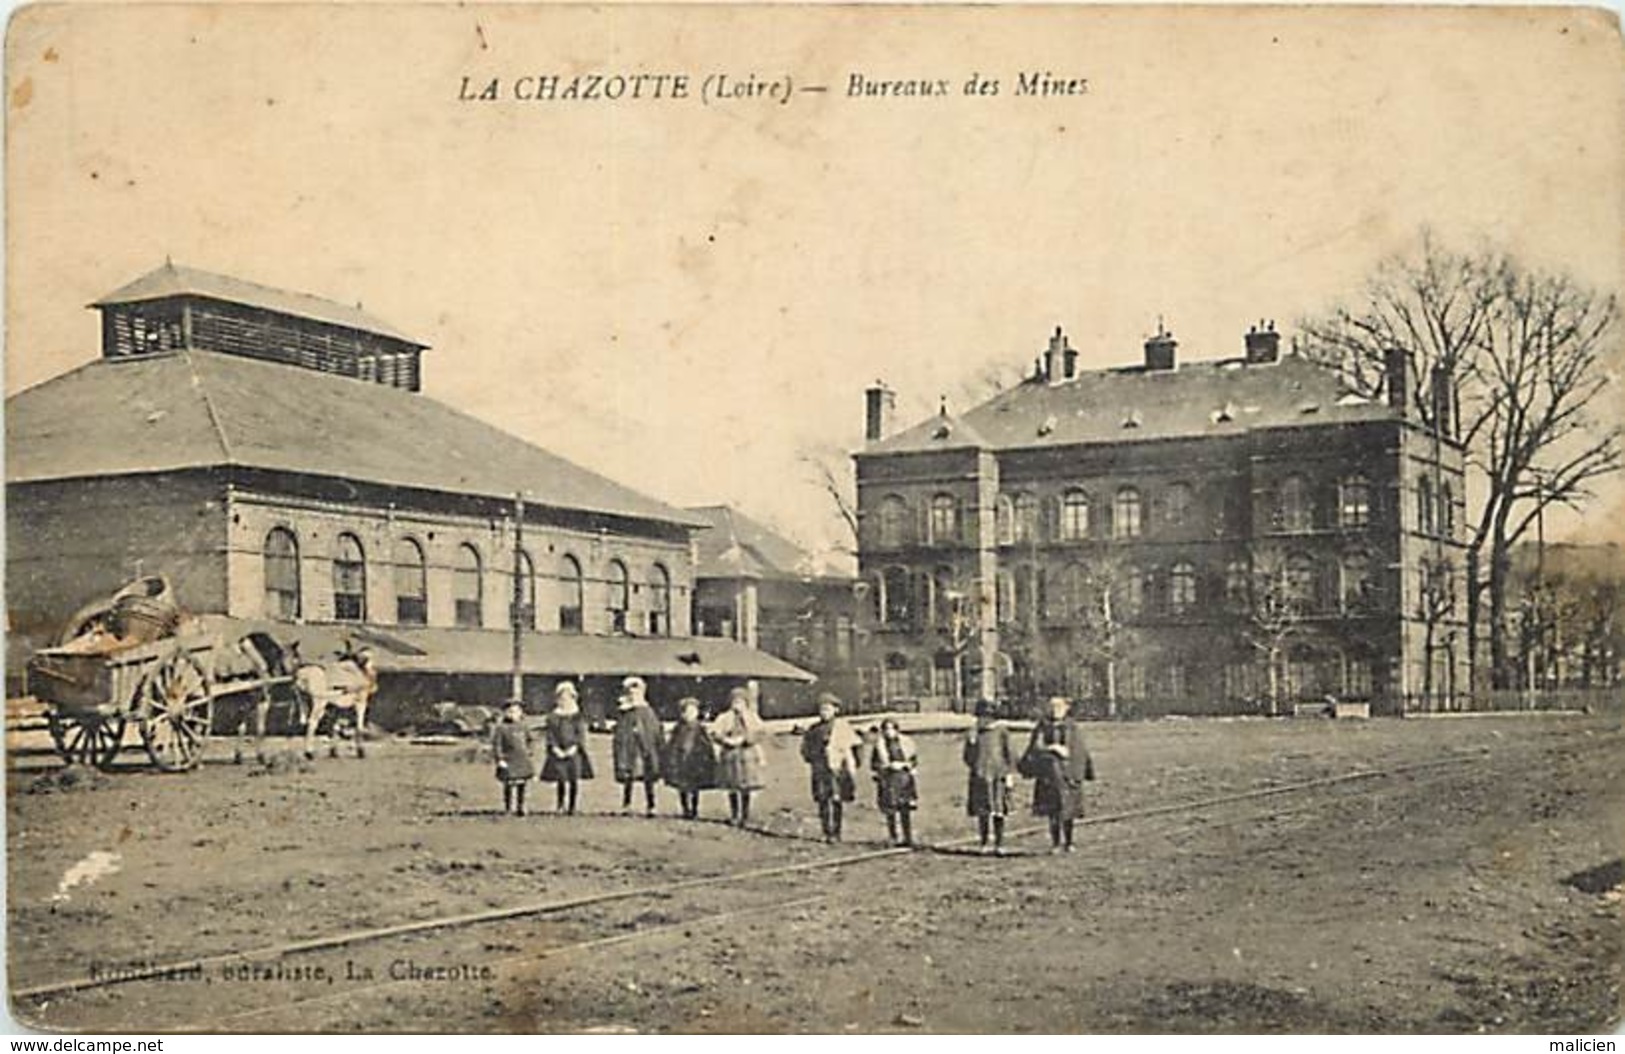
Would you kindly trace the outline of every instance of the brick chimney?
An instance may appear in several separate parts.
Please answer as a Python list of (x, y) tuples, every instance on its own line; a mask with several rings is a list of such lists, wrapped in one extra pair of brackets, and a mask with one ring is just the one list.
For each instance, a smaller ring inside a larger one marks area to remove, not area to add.
[(1267, 321), (1261, 319), (1258, 324), (1250, 328), (1245, 338), (1246, 363), (1251, 364), (1275, 363), (1279, 358), (1280, 336), (1275, 329), (1274, 320)]
[(1144, 342), (1145, 368), (1149, 370), (1171, 370), (1175, 368), (1177, 342), (1172, 334), (1166, 330), (1159, 318), (1158, 332)]
[(1071, 347), (1062, 327), (1058, 325), (1049, 340), (1048, 347), (1043, 356), (1042, 374), (1044, 379), (1050, 383), (1056, 383), (1064, 379), (1071, 379), (1075, 373), (1077, 353)]
[(874, 385), (866, 389), (866, 427), (865, 436), (867, 441), (876, 442), (885, 438), (891, 430), (896, 406), (896, 393), (885, 385), (883, 381), (877, 380)]
[(1408, 410), (1410, 390), (1409, 363), (1409, 355), (1405, 348), (1391, 347), (1385, 352), (1385, 386), (1388, 405), (1399, 412), (1403, 416)]
[(1441, 365), (1434, 365), (1430, 375), (1430, 395), (1433, 428), (1442, 436), (1448, 438), (1453, 437), (1455, 430), (1455, 391), (1449, 371)]

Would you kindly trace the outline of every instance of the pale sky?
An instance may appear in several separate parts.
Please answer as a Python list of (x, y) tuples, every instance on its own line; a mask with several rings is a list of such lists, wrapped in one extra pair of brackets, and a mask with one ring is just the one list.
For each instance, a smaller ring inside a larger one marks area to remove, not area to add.
[[(1382, 255), (1409, 246), (1424, 223), (1459, 245), (1489, 235), (1527, 259), (1608, 289), (1625, 289), (1625, 81), (1613, 15), (1556, 9), (895, 9), (99, 6), (29, 8), (12, 21), (7, 47), (7, 393), (41, 381), (97, 355), (97, 319), (84, 305), (165, 260), (354, 302), (426, 342), (425, 392), (673, 504), (729, 502), (814, 546), (840, 537), (831, 508), (797, 454), (862, 442), (862, 388), (879, 376), (900, 391), (904, 418), (919, 418), (987, 370), (1028, 366), (1056, 324), (1065, 326), (1086, 368), (1132, 362), (1161, 314), (1191, 359), (1237, 354), (1248, 323), (1273, 317), (1291, 339), (1292, 321), (1351, 293)], [(516, 101), (511, 91), (521, 76), (685, 72), (689, 100)], [(827, 93), (702, 102), (701, 85), (710, 73), (828, 87)], [(850, 76), (948, 79), (949, 98), (849, 98)], [(1019, 71), (1089, 79), (1086, 96), (1015, 98)], [(500, 102), (459, 102), (462, 77), (502, 80)], [(998, 98), (965, 98), (961, 88), (974, 73), (1002, 81)], [(1621, 522), (1618, 486), (1592, 524)]]

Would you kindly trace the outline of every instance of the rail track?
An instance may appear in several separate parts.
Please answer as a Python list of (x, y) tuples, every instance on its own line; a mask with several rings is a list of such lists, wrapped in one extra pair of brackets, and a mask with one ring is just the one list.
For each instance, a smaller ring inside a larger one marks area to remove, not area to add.
[[(450, 953), (435, 949), (442, 960), (464, 955), (500, 970), (715, 926), (744, 917), (816, 907), (844, 895), (818, 883), (829, 872), (895, 863), (915, 854), (964, 854), (976, 841), (969, 837), (942, 841), (913, 850), (891, 847), (867, 848), (815, 860), (738, 871), (331, 934), (315, 938), (162, 963), (108, 977), (81, 976), (13, 990), (13, 998), (40, 1009), (84, 998), (108, 998), (110, 988), (161, 982), (165, 977), (250, 965), (288, 964), (309, 956), (366, 946), (411, 948), (430, 936), (451, 946)], [(1335, 803), (1391, 790), (1412, 790), (1434, 781), (1454, 778), (1463, 768), (1509, 762), (1509, 756), (1552, 750), (1552, 744), (1536, 741), (1493, 752), (1485, 749), (1417, 763), (1367, 769), (1087, 817), (1078, 822), (1087, 852), (1108, 846), (1113, 828), (1129, 829), (1139, 838), (1168, 823), (1206, 830), (1324, 809)], [(239, 991), (294, 996), (175, 1025), (176, 1031), (211, 1030), (265, 1022), (277, 1015), (365, 997), (415, 983), (412, 978), (385, 977), (309, 994), (280, 991), (277, 986), (253, 986)], [(1046, 831), (1044, 824), (1018, 827), (1008, 832), (1020, 867), (1020, 843)], [(704, 894), (727, 889), (731, 907), (720, 912)], [(1283, 810), (1281, 800), (1296, 796), (1307, 799)], [(491, 950), (515, 952), (492, 960)]]

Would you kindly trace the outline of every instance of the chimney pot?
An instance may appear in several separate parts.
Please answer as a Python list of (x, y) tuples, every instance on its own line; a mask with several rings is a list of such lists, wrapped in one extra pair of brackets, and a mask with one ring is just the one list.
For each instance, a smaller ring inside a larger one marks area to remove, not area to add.
[(1145, 365), (1146, 370), (1171, 370), (1175, 368), (1177, 343), (1172, 333), (1167, 332), (1159, 316), (1157, 334), (1146, 340), (1144, 345)]
[(1050, 339), (1042, 361), (1042, 378), (1050, 383), (1055, 383), (1062, 379), (1071, 376), (1071, 362), (1075, 360), (1075, 354), (1072, 350), (1061, 326), (1057, 325)]
[(866, 419), (865, 437), (868, 442), (876, 442), (886, 438), (891, 429), (896, 405), (896, 393), (887, 387), (883, 381), (878, 380), (865, 393)]
[(1404, 416), (1408, 409), (1410, 382), (1409, 356), (1406, 350), (1400, 347), (1390, 347), (1385, 354), (1385, 369), (1384, 373), (1387, 402), (1389, 406)]
[(1261, 318), (1256, 325), (1250, 327), (1248, 332), (1244, 337), (1245, 359), (1248, 364), (1263, 364), (1277, 362), (1279, 357), (1280, 335), (1275, 331), (1273, 321), (1268, 322)]

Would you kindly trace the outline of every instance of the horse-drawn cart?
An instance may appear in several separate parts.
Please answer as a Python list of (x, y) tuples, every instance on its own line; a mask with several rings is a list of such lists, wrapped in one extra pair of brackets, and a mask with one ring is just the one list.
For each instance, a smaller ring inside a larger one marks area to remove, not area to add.
[(230, 664), (235, 671), (243, 668), (236, 660), (242, 649), (205, 634), (183, 632), (175, 636), (105, 651), (72, 649), (71, 644), (40, 651), (31, 659), (28, 669), (30, 691), (47, 706), (48, 725), (56, 749), (67, 762), (110, 767), (122, 746), (128, 726), (134, 725), (153, 764), (163, 771), (185, 771), (197, 766), (213, 727), (216, 702), (226, 700), (249, 707), (269, 706), (277, 689), (292, 685), (293, 677), (265, 672), (247, 676), (221, 677), (216, 670)]
[(194, 769), (213, 729), (217, 702), (224, 701), (259, 715), (258, 730), (263, 735), (263, 715), (277, 697), (292, 699), (294, 678), (285, 672), (276, 643), (253, 633), (231, 642), (182, 616), (169, 600), (168, 583), (156, 578), (142, 580), (70, 621), (59, 645), (36, 652), (27, 665), (28, 688), (46, 706), (48, 726), (57, 751), (67, 762), (109, 768), (133, 724), (152, 763), (164, 772)]

